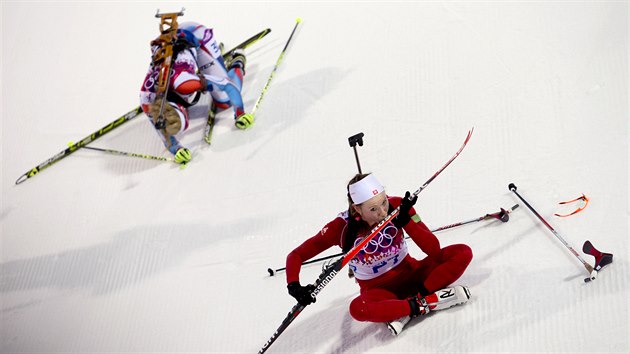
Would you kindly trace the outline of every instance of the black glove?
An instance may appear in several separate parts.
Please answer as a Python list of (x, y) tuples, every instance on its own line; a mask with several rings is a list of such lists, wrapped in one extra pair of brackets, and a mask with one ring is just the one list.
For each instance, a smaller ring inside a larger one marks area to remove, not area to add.
[(410, 209), (415, 205), (418, 197), (416, 194), (413, 199), (410, 200), (410, 195), (411, 195), (409, 191), (407, 191), (404, 198), (402, 200), (400, 205), (399, 214), (393, 219), (393, 223), (397, 228), (401, 228), (405, 226), (411, 220), (411, 216), (409, 214)]
[(311, 296), (312, 293), (315, 289), (314, 285), (310, 284), (306, 286), (301, 286), (299, 281), (295, 281), (288, 284), (287, 286), (289, 294), (297, 300), (301, 305), (306, 306), (312, 303), (316, 302), (315, 297)]

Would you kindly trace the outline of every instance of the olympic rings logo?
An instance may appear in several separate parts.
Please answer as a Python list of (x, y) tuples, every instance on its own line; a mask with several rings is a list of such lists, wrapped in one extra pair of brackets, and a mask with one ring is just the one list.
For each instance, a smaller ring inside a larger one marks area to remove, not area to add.
[[(399, 229), (391, 223), (378, 232), (378, 234), (367, 243), (362, 250), (364, 252), (369, 255), (373, 254), (380, 250), (380, 252), (390, 247), (394, 242), (398, 233)], [(357, 246), (364, 238), (357, 238), (355, 241), (354, 246)]]
[(155, 85), (155, 83), (157, 79), (157, 72), (158, 71), (154, 72), (150, 75), (148, 77), (144, 84), (144, 88), (150, 91)]

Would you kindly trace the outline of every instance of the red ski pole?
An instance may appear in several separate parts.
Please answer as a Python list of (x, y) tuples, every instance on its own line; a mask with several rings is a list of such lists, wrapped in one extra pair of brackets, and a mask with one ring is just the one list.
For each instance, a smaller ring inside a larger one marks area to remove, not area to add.
[(589, 277), (584, 279), (585, 282), (589, 282), (596, 279), (598, 271), (608, 264), (612, 263), (613, 255), (609, 253), (604, 253), (600, 252), (593, 247), (590, 241), (586, 241), (583, 247), (583, 251), (594, 256), (596, 260), (595, 267), (592, 266), (583, 259), (575, 250), (572, 246), (568, 244), (552, 226), (516, 191), (517, 187), (511, 182), (508, 187), (510, 191), (517, 195), (542, 223), (553, 233), (574, 256), (582, 263), (589, 275)]

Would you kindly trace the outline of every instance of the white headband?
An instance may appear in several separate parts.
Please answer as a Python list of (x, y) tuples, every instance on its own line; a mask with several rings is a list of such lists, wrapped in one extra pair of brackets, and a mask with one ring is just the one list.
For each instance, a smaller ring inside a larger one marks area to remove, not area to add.
[(354, 204), (360, 204), (370, 199), (375, 196), (384, 191), (384, 188), (380, 182), (375, 178), (373, 174), (370, 174), (365, 177), (359, 181), (354, 183), (349, 186), (349, 193), (352, 200)]

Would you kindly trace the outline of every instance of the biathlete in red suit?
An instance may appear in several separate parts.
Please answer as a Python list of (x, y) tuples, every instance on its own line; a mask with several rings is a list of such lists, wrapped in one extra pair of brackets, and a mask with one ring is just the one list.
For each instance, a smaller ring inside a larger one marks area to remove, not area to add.
[[(337, 245), (347, 252), (369, 234), (372, 228), (400, 205), (400, 214), (382, 229), (349, 263), (360, 288), (360, 295), (351, 302), (349, 310), (352, 317), (359, 321), (386, 322), (393, 334), (398, 334), (410, 318), (466, 302), (471, 297), (468, 288), (460, 285), (449, 286), (462, 275), (472, 259), (472, 250), (465, 244), (455, 244), (442, 248), (439, 241), (417, 215), (413, 207), (418, 196), (409, 201), (409, 191), (404, 198), (386, 195), (383, 187), (372, 174), (358, 174), (348, 184), (348, 194), (349, 208), (327, 224), (315, 235), (290, 252), (286, 261), (286, 273), (289, 293), (304, 306), (316, 301), (311, 295), (314, 289), (313, 285), (302, 286), (298, 280), (302, 263)], [(403, 229), (428, 257), (418, 260), (409, 255)]]

